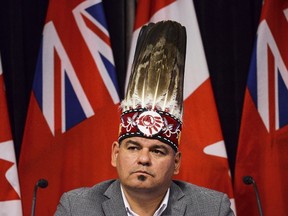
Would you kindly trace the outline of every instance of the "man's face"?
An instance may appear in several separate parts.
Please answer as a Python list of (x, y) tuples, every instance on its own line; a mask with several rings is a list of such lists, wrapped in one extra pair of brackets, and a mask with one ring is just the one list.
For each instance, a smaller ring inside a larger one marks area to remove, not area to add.
[(174, 174), (178, 174), (180, 166), (181, 157), (181, 153), (177, 152), (176, 154), (170, 146), (158, 140), (139, 137), (132, 137), (123, 140), (120, 146), (118, 142), (114, 142), (112, 146), (112, 159), (111, 164), (116, 168), (122, 185), (125, 188), (142, 191), (151, 192), (156, 190), (160, 192), (165, 192), (171, 183), (172, 177)]

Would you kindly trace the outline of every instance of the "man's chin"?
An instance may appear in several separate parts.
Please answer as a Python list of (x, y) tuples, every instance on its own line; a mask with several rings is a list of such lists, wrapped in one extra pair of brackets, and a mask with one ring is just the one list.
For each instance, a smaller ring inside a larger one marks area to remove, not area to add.
[(149, 190), (153, 188), (153, 184), (149, 178), (149, 177), (142, 175), (140, 175), (136, 177), (126, 185), (131, 189), (141, 190)]

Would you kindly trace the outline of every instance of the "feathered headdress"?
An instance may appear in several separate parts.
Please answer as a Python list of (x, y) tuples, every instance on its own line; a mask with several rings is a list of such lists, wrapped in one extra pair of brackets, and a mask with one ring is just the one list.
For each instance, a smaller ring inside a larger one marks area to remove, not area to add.
[(186, 29), (178, 23), (173, 21), (162, 21), (157, 23), (151, 23), (143, 27), (140, 32), (137, 43), (131, 74), (125, 99), (121, 103), (122, 112), (121, 119), (119, 141), (120, 142), (125, 138), (133, 136), (139, 136), (157, 139), (170, 145), (176, 151), (178, 151), (178, 144), (180, 136), (182, 124), (183, 100), (183, 83), (185, 62), (186, 44)]

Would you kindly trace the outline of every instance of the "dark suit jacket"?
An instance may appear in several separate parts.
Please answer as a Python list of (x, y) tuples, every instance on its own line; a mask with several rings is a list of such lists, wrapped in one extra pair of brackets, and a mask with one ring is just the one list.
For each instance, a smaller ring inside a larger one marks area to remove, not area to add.
[[(93, 216), (91, 215), (100, 216), (125, 216), (127, 215), (122, 197), (119, 180), (110, 180), (98, 184), (90, 188), (82, 188), (70, 191), (71, 192), (64, 193), (60, 200), (55, 216)], [(171, 186), (169, 199), (167, 208), (162, 215), (181, 216), (223, 216), (234, 216), (233, 212), (230, 208), (230, 202), (228, 198), (225, 194), (211, 190), (181, 181), (173, 181)]]

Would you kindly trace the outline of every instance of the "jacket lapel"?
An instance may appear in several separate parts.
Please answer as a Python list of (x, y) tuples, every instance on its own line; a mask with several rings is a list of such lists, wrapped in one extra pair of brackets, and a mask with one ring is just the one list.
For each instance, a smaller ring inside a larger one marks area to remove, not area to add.
[(110, 199), (102, 203), (102, 207), (105, 214), (106, 215), (116, 216), (120, 216), (127, 215), (122, 197), (119, 180), (117, 180), (111, 184), (105, 192), (104, 195), (105, 196)]
[(166, 209), (163, 214), (164, 215), (166, 216), (171, 215), (183, 216), (185, 213), (187, 204), (184, 202), (184, 198), (185, 194), (182, 191), (179, 186), (178, 186), (173, 182), (170, 189), (170, 194), (167, 208)]

